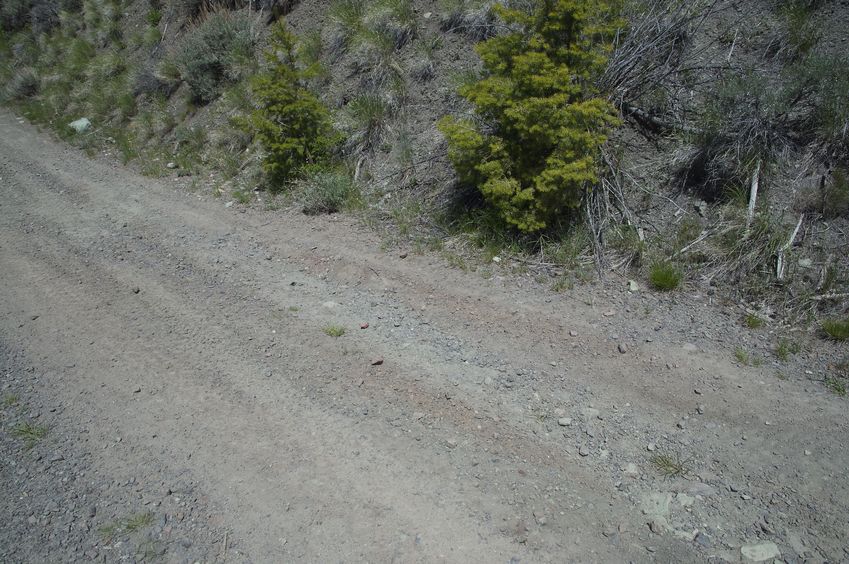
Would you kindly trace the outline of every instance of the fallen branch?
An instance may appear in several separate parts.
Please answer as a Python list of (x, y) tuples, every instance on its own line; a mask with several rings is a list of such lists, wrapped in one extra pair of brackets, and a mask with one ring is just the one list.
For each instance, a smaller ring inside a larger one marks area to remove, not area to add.
[(804, 219), (804, 214), (801, 214), (796, 226), (789, 239), (778, 251), (776, 265), (776, 276), (779, 281), (783, 281), (786, 267), (784, 257), (785, 253), (794, 243)]
[(836, 300), (849, 299), (849, 293), (835, 293), (833, 294), (827, 294), (816, 296), (809, 298), (813, 301), (821, 301)]
[(747, 212), (746, 229), (748, 231), (753, 220), (755, 211), (759, 187), (761, 166), (761, 161), (759, 160), (756, 165), (755, 171), (752, 176), (749, 199), (749, 203)]
[(699, 243), (704, 240), (714, 232), (710, 229), (706, 229), (701, 233), (699, 237), (678, 251), (669, 256), (667, 260), (671, 260), (675, 257), (683, 254)]

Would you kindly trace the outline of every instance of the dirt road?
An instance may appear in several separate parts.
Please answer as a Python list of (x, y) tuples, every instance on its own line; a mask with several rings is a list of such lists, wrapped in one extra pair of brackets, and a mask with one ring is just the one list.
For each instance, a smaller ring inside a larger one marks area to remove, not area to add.
[[(849, 559), (847, 403), (806, 379), (803, 370), (837, 348), (803, 354), (789, 366), (740, 367), (732, 361), (734, 343), (767, 346), (695, 290), (669, 297), (627, 292), (618, 281), (559, 294), (527, 289), (531, 281), (518, 275), (483, 277), (449, 268), (438, 257), (382, 252), (380, 239), (351, 220), (234, 208), (85, 156), (52, 140), (5, 112), (0, 114), (0, 371), (3, 386), (0, 561), (154, 560), (224, 562), (681, 562), (768, 557), (833, 562)], [(340, 338), (325, 333), (332, 325), (346, 329)]]

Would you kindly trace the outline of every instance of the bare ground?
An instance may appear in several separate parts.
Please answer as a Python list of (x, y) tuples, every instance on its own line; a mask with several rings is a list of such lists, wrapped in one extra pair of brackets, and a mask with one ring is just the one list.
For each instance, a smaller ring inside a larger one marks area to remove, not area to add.
[[(521, 276), (482, 277), (448, 268), (438, 257), (382, 252), (379, 238), (350, 219), (305, 217), (297, 213), (234, 209), (101, 161), (90, 160), (4, 113), (0, 114), (0, 382), (2, 389), (0, 561), (332, 562), (691, 562), (753, 558), (756, 550), (787, 562), (849, 560), (849, 488), (846, 402), (813, 381), (840, 352), (836, 344), (813, 344), (788, 365), (739, 366), (731, 353), (740, 343), (767, 350), (769, 335), (750, 336), (732, 315), (693, 288), (669, 297), (627, 292), (622, 283), (597, 284), (562, 296), (530, 289)], [(26, 441), (22, 423), (47, 430), (44, 437)], [(331, 324), (346, 328), (341, 338), (324, 334)], [(662, 476), (659, 454), (678, 475)]]

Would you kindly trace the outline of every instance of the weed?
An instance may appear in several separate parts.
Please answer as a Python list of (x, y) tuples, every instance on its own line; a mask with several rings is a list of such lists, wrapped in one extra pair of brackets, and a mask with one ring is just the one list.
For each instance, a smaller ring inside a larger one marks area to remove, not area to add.
[(743, 320), (744, 325), (748, 328), (753, 329), (757, 329), (763, 327), (764, 323), (763, 319), (756, 315), (751, 313), (748, 313)]
[(288, 309), (289, 312), (296, 313), (300, 311), (300, 307), (296, 306), (289, 306)]
[(112, 523), (100, 527), (99, 532), (105, 541), (109, 542), (117, 536), (124, 533), (130, 534), (148, 527), (153, 523), (153, 514), (149, 512), (144, 512), (120, 519)]
[(310, 215), (329, 213), (335, 213), (344, 209), (348, 209), (358, 206), (361, 201), (360, 191), (358, 186), (349, 172), (343, 169), (320, 171), (308, 175), (300, 185), (299, 196), (303, 205), (303, 213)]
[(846, 384), (842, 381), (836, 378), (831, 377), (827, 377), (824, 382), (825, 387), (835, 394), (841, 397), (845, 397), (847, 395), (847, 391)]
[(683, 276), (682, 272), (674, 265), (668, 262), (658, 262), (651, 265), (649, 275), (649, 281), (654, 288), (660, 291), (672, 291), (680, 286)]
[(331, 337), (338, 338), (342, 336), (346, 333), (346, 329), (344, 327), (337, 325), (330, 325), (323, 328), (323, 332), (327, 335)]
[(830, 339), (836, 341), (846, 341), (849, 337), (849, 317), (842, 319), (834, 319), (824, 320), (822, 323), (822, 329), (825, 335)]
[(469, 271), (469, 266), (465, 259), (459, 254), (453, 251), (446, 249), (444, 249), (441, 254), (448, 264), (453, 267), (465, 271)]
[(353, 99), (346, 108), (346, 113), (349, 119), (349, 134), (347, 144), (351, 149), (363, 151), (371, 151), (380, 145), (383, 139), (391, 112), (390, 106), (384, 98), (378, 95), (370, 94), (364, 94)]
[(665, 453), (658, 453), (650, 457), (649, 462), (659, 473), (666, 477), (682, 476), (688, 472), (688, 464), (678, 455), (673, 456)]
[(32, 448), (35, 444), (46, 436), (48, 432), (48, 427), (33, 425), (27, 421), (14, 426), (12, 430), (12, 435), (17, 438), (24, 440), (26, 444), (27, 448)]
[(788, 341), (785, 339), (781, 339), (776, 347), (775, 352), (776, 357), (783, 362), (787, 362), (790, 356), (797, 354), (801, 351), (801, 346), (798, 342), (792, 341)]
[(574, 280), (570, 276), (566, 275), (561, 275), (552, 286), (552, 290), (559, 293), (571, 290), (574, 288)]
[(738, 362), (745, 366), (749, 365), (750, 359), (750, 355), (746, 350), (741, 347), (737, 347), (734, 352), (734, 356)]
[(16, 395), (10, 393), (3, 396), (2, 405), (5, 407), (10, 407), (16, 405), (20, 398)]
[(20, 100), (34, 96), (40, 89), (41, 82), (37, 71), (31, 67), (23, 67), (15, 72), (7, 83), (3, 93), (3, 98), (10, 100)]
[(244, 205), (250, 203), (251, 199), (250, 193), (242, 190), (235, 190), (232, 192), (232, 196), (237, 203)]
[(148, 12), (146, 16), (147, 21), (150, 26), (157, 26), (161, 20), (162, 14), (160, 10), (155, 8), (151, 8)]

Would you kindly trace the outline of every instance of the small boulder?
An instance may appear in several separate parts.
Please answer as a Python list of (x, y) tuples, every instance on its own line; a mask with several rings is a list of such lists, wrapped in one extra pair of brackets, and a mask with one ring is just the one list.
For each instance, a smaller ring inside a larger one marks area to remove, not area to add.
[(83, 117), (68, 124), (75, 132), (79, 134), (84, 133), (90, 129), (92, 124), (88, 118)]

